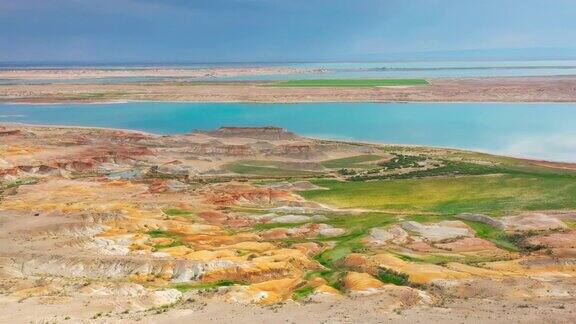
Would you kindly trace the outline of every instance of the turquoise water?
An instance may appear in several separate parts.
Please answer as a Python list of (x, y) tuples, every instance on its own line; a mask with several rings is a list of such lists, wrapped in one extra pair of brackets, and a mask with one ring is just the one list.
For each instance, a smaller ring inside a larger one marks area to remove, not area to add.
[(443, 77), (508, 77), (576, 75), (576, 61), (566, 60), (532, 60), (530, 61), (445, 61), (423, 62), (383, 62), (361, 63), (319, 63), (297, 64), (289, 65), (292, 67), (310, 69), (323, 69), (324, 73), (296, 74), (252, 76), (228, 77), (217, 78), (219, 80), (279, 80), (324, 78), (331, 79), (354, 78), (420, 78)]
[(102, 104), (84, 105), (80, 104), (28, 105), (0, 104), (0, 122), (15, 122), (37, 124), (52, 124), (107, 127), (135, 129), (162, 134), (175, 134), (189, 132), (195, 129), (211, 129), (223, 126), (260, 126), (271, 125), (283, 127), (303, 135), (325, 138), (401, 144), (414, 144), (469, 149), (508, 155), (563, 161), (576, 162), (576, 104), (504, 104), (384, 103), (247, 104), (224, 103), (171, 103), (149, 102), (143, 103)]

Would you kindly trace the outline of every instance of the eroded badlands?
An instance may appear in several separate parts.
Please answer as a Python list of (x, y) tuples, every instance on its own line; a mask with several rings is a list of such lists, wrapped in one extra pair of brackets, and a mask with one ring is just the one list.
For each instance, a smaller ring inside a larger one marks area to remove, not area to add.
[[(0, 129), (0, 322), (56, 321), (151, 322), (167, 321), (232, 322), (236, 320), (289, 320), (301, 322), (417, 321), (460, 322), (465, 318), (497, 323), (507, 318), (534, 321), (545, 316), (553, 322), (573, 322), (576, 291), (576, 247), (575, 174), (560, 164), (512, 159), (452, 150), (350, 143), (307, 139), (278, 128), (222, 128), (215, 131), (166, 136), (114, 130), (4, 125)], [(442, 180), (444, 189), (465, 181), (481, 181), (483, 186), (506, 180), (506, 193), (472, 195), (473, 187), (458, 187), (443, 196), (432, 185)], [(419, 194), (398, 190), (393, 193), (378, 188), (361, 192), (349, 189), (357, 185), (374, 186), (403, 185), (417, 182), (427, 184)], [(534, 181), (555, 181), (561, 199), (542, 205)], [(493, 211), (485, 207), (486, 202), (497, 205)]]

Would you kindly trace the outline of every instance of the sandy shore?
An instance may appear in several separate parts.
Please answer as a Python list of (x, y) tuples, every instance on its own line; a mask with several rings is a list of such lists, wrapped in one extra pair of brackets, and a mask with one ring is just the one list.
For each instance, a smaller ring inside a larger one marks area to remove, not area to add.
[(50, 80), (54, 79), (67, 80), (90, 78), (142, 77), (161, 77), (184, 78), (219, 77), (228, 77), (252, 75), (288, 74), (309, 73), (323, 72), (322, 70), (281, 67), (247, 67), (243, 68), (233, 67), (227, 68), (220, 67), (216, 68), (203, 68), (191, 69), (169, 68), (145, 68), (123, 69), (90, 69), (86, 68), (80, 69), (24, 69), (0, 70), (0, 79), (9, 79)]
[(111, 84), (53, 84), (31, 85), (0, 85), (0, 102), (46, 103), (82, 102), (87, 103), (125, 101), (179, 101), (202, 102), (250, 102), (273, 103), (322, 102), (576, 102), (576, 77), (514, 77), (512, 78), (447, 78), (429, 79), (430, 84), (426, 86), (402, 87), (271, 87), (269, 82), (233, 82), (227, 83), (171, 82)]

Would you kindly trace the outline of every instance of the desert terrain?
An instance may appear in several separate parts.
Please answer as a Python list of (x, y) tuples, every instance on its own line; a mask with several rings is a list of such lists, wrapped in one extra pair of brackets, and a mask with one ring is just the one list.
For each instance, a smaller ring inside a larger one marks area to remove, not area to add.
[(0, 79), (56, 80), (68, 80), (92, 78), (145, 77), (159, 77), (192, 78), (231, 77), (248, 75), (252, 76), (276, 74), (290, 74), (321, 73), (322, 69), (309, 69), (282, 67), (221, 67), (188, 69), (155, 67), (153, 68), (112, 68), (108, 69), (96, 68), (68, 68), (70, 69), (46, 68), (6, 69), (0, 70)]
[[(0, 84), (0, 102), (35, 103), (56, 103), (77, 102), (84, 103), (130, 101), (183, 101), (206, 102), (250, 102), (273, 103), (318, 102), (576, 102), (576, 76), (550, 76), (548, 77), (502, 77), (480, 78), (429, 78), (426, 85), (381, 86), (357, 86), (349, 87), (327, 86), (285, 86), (273, 81), (178, 81), (174, 80), (122, 83), (110, 83), (96, 82), (92, 84), (57, 83), (37, 84)], [(103, 78), (111, 75), (128, 76), (147, 76), (151, 75), (177, 77), (187, 73), (199, 77), (206, 73), (212, 73), (216, 76), (229, 75), (256, 75), (273, 72), (250, 69), (238, 71), (192, 72), (164, 71), (141, 73), (133, 71), (64, 70), (60, 71), (0, 71), (0, 79), (22, 76), (32, 80), (39, 78), (58, 78), (62, 74), (63, 78), (94, 77), (101, 74)], [(274, 71), (276, 73), (294, 73), (294, 71)]]
[[(421, 323), (501, 322), (572, 323), (576, 320), (576, 177), (573, 164), (526, 160), (449, 149), (357, 143), (309, 139), (276, 127), (252, 128), (225, 127), (214, 130), (167, 136), (120, 130), (2, 124), (0, 132), (0, 322), (21, 323), (73, 322), (228, 323), (243, 321), (318, 323), (389, 322)], [(45, 92), (65, 85), (40, 86), (28, 98), (52, 100)], [(136, 85), (87, 86), (86, 91), (118, 87), (140, 87)], [(213, 85), (193, 87), (229, 87), (238, 90), (249, 85)], [(172, 96), (177, 85), (157, 85)], [(345, 89), (352, 91), (406, 91), (373, 89)], [(306, 91), (330, 91), (323, 87)], [(559, 90), (552, 85), (543, 92)], [(258, 96), (258, 89), (245, 96)], [(573, 81), (565, 79), (567, 90)], [(224, 96), (213, 89), (212, 96)], [(76, 92), (80, 85), (69, 85)]]

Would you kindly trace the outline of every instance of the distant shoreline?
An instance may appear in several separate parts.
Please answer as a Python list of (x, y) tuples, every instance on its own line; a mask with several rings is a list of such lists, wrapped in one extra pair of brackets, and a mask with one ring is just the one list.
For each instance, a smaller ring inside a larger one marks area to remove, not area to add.
[(0, 85), (0, 102), (33, 104), (141, 102), (147, 101), (156, 102), (274, 103), (331, 103), (336, 102), (413, 103), (547, 103), (576, 103), (576, 76), (554, 76), (552, 77), (503, 77), (463, 78), (426, 78), (429, 84), (424, 86), (374, 86), (346, 87), (324, 86), (320, 87), (278, 86), (270, 87), (270, 82), (243, 81), (229, 82), (149, 82), (76, 84), (68, 83)]

